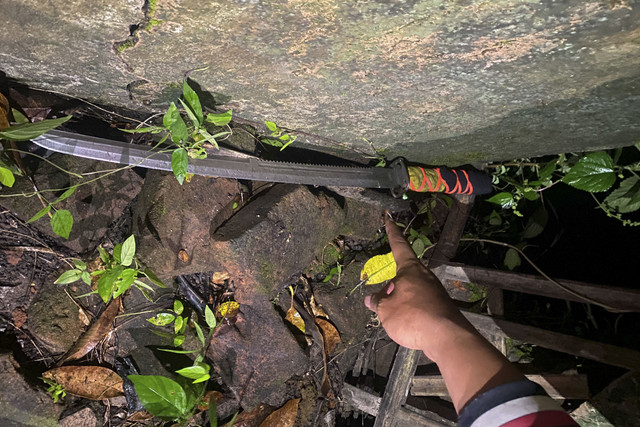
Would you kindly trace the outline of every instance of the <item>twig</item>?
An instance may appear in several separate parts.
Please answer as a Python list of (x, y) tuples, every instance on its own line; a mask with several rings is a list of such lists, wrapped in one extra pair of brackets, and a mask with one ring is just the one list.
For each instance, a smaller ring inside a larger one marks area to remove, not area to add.
[(490, 243), (493, 244), (510, 248), (518, 252), (538, 273), (551, 282), (565, 291), (587, 302), (601, 307), (611, 312), (620, 313), (629, 312), (629, 310), (622, 310), (612, 307), (581, 294), (562, 284), (550, 277), (542, 270), (520, 249), (513, 245), (506, 243), (488, 239), (476, 238), (461, 238), (460, 241), (469, 241)]
[(51, 254), (61, 257), (65, 257), (66, 256), (49, 248), (44, 248), (29, 246), (5, 246), (0, 248), (4, 250), (16, 250), (16, 251), (20, 250), (30, 252), (42, 253)]

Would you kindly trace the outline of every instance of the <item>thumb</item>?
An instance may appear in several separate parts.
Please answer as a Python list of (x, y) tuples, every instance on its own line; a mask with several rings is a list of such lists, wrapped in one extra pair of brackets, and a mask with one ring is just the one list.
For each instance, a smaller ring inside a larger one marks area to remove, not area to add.
[(390, 282), (387, 286), (378, 292), (370, 295), (365, 296), (364, 301), (365, 306), (377, 314), (377, 308), (380, 301), (383, 298), (389, 297), (395, 286), (393, 282)]

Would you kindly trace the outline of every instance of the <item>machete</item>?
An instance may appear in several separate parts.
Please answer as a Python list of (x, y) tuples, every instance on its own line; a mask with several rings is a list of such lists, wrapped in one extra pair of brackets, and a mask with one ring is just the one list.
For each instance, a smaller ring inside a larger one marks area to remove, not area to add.
[[(429, 191), (468, 194), (485, 194), (491, 192), (491, 182), (488, 176), (475, 170), (407, 166), (401, 157), (390, 163), (389, 167), (350, 167), (306, 164), (264, 160), (253, 157), (234, 157), (229, 155), (209, 153), (206, 159), (189, 159), (187, 172), (192, 174), (218, 177), (320, 186), (338, 186), (389, 189), (397, 198), (409, 189), (420, 192)], [(32, 140), (36, 145), (51, 151), (79, 157), (152, 169), (171, 171), (171, 149), (132, 144), (113, 140), (56, 130), (52, 130)]]

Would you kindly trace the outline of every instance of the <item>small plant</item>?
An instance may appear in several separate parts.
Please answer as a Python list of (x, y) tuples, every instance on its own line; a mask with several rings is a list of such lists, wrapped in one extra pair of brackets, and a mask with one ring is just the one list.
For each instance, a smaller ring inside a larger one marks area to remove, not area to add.
[[(533, 201), (538, 200), (543, 191), (561, 182), (592, 194), (598, 205), (608, 216), (619, 220), (625, 225), (640, 225), (640, 222), (634, 222), (621, 216), (640, 209), (640, 178), (637, 173), (640, 169), (640, 162), (627, 165), (618, 164), (622, 149), (616, 149), (613, 157), (604, 151), (593, 152), (582, 156), (570, 156), (561, 153), (557, 158), (543, 164), (526, 159), (506, 165), (502, 164), (492, 165), (496, 170), (493, 175), (494, 184), (502, 191), (488, 199), (489, 202), (499, 205), (504, 209), (510, 209), (518, 216), (523, 216), (518, 207), (522, 199)], [(595, 197), (595, 193), (603, 193), (611, 190), (618, 179), (621, 180), (617, 188), (609, 193), (602, 201)], [(640, 143), (635, 147), (640, 151)]]
[(55, 404), (59, 402), (58, 401), (66, 396), (66, 392), (61, 384), (59, 384), (53, 380), (42, 377), (38, 377), (48, 385), (47, 391), (51, 396)]
[(297, 135), (292, 134), (281, 128), (275, 123), (271, 121), (264, 121), (265, 124), (271, 133), (270, 132), (270, 137), (261, 138), (261, 142), (272, 146), (279, 147), (281, 152), (282, 151), (297, 139)]
[(73, 260), (75, 268), (65, 272), (56, 280), (54, 284), (66, 284), (81, 280), (88, 285), (92, 284), (92, 276), (98, 276), (97, 289), (89, 294), (98, 293), (104, 302), (108, 303), (111, 298), (116, 298), (124, 293), (132, 286), (138, 288), (148, 300), (152, 301), (149, 292), (153, 292), (153, 288), (139, 279), (144, 276), (157, 286), (166, 287), (155, 274), (148, 268), (142, 272), (135, 256), (136, 248), (135, 238), (132, 234), (124, 243), (115, 246), (111, 255), (102, 247), (98, 247), (99, 255), (104, 268), (89, 272), (86, 263), (77, 259)]
[[(150, 375), (132, 375), (128, 377), (132, 382), (143, 406), (152, 414), (161, 418), (184, 423), (193, 415), (204, 395), (206, 382), (210, 379), (210, 365), (204, 362), (208, 341), (217, 326), (217, 322), (213, 311), (206, 305), (204, 311), (206, 328), (201, 327), (197, 321), (192, 320), (187, 316), (183, 316), (184, 307), (181, 301), (176, 299), (173, 306), (173, 310), (162, 312), (146, 320), (157, 326), (170, 326), (173, 322), (173, 342), (175, 347), (181, 346), (185, 339), (184, 334), (188, 324), (192, 325), (200, 345), (197, 350), (167, 349), (159, 349), (168, 352), (182, 354), (197, 354), (192, 365), (176, 371), (177, 374), (192, 381), (183, 385), (171, 379), (162, 376)], [(212, 426), (215, 418), (215, 406), (212, 417)]]
[(187, 172), (188, 158), (197, 159), (203, 159), (208, 157), (203, 144), (209, 143), (218, 148), (218, 138), (232, 134), (229, 130), (211, 135), (206, 128), (207, 123), (217, 126), (227, 126), (232, 118), (232, 110), (219, 114), (209, 114), (205, 116), (197, 93), (191, 88), (185, 79), (183, 83), (183, 98), (179, 100), (191, 124), (187, 125), (180, 110), (173, 101), (163, 117), (162, 126), (150, 126), (133, 129), (121, 129), (130, 133), (149, 133), (156, 134), (165, 133), (158, 144), (163, 144), (169, 137), (177, 148), (172, 151), (172, 169), (177, 180), (182, 186), (183, 180), (191, 178)]

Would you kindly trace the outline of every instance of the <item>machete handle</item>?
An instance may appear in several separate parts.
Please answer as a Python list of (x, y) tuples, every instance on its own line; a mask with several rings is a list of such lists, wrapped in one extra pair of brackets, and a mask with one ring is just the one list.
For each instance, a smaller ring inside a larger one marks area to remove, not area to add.
[(407, 169), (409, 176), (409, 189), (418, 192), (442, 192), (448, 194), (463, 194), (472, 195), (488, 194), (492, 192), (492, 185), (491, 178), (487, 175), (471, 168), (458, 168), (436, 167), (408, 166)]

